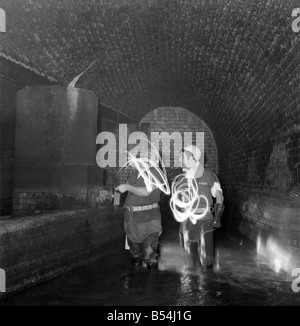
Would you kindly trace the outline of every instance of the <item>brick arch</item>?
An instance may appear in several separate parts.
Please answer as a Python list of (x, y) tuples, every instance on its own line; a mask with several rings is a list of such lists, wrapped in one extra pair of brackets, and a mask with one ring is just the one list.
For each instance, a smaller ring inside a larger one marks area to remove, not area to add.
[[(147, 123), (147, 133), (151, 135), (151, 132), (166, 132), (170, 134), (174, 132), (180, 132), (183, 140), (183, 132), (193, 132), (193, 140), (195, 143), (195, 138), (196, 132), (204, 132), (204, 145), (205, 165), (216, 173), (218, 173), (218, 152), (216, 143), (212, 132), (206, 123), (198, 116), (186, 109), (179, 107), (160, 107), (146, 114), (140, 121), (141, 126)], [(172, 162), (170, 166), (173, 166)]]

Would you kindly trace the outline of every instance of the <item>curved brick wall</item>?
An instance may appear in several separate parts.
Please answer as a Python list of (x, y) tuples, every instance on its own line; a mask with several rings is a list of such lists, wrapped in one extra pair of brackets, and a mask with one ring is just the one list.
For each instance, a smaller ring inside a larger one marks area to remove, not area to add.
[[(218, 158), (217, 147), (212, 133), (208, 126), (197, 116), (191, 112), (183, 108), (173, 107), (163, 107), (154, 110), (145, 115), (140, 121), (141, 125), (146, 124), (148, 137), (150, 141), (152, 132), (157, 132), (159, 133), (166, 132), (170, 135), (174, 132), (180, 132), (183, 141), (184, 136), (183, 132), (193, 132), (193, 141), (195, 144), (195, 138), (196, 132), (204, 132), (204, 152), (206, 159), (206, 166), (218, 174)], [(171, 167), (174, 166), (173, 153), (173, 146), (171, 146)], [(172, 169), (168, 169), (169, 179), (172, 179)], [(164, 152), (166, 152), (166, 148), (159, 148)]]

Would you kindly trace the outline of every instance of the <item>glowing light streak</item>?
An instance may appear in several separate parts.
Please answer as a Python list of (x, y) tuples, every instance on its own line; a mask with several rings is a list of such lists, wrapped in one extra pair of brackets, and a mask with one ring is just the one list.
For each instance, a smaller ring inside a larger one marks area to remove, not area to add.
[[(155, 154), (161, 164), (163, 171), (159, 168), (156, 162), (146, 157), (142, 157), (138, 158), (129, 152), (128, 153), (128, 159), (125, 165), (125, 167), (131, 166), (137, 169), (139, 174), (141, 175), (145, 183), (146, 188), (150, 193), (154, 189), (158, 188), (167, 195), (171, 193), (169, 185), (167, 180), (165, 168), (163, 164), (162, 160), (158, 152), (154, 146), (148, 141), (152, 147), (151, 152)], [(151, 169), (155, 169), (159, 176), (155, 176), (151, 171)], [(124, 168), (123, 166), (118, 173)]]
[[(208, 200), (206, 196), (202, 194), (198, 195), (198, 186), (195, 178), (191, 177), (188, 177), (184, 174), (179, 174), (174, 180), (172, 184), (172, 195), (170, 201), (170, 206), (173, 213), (174, 218), (179, 222), (184, 222), (189, 218), (192, 223), (196, 224), (197, 220), (202, 219), (207, 213), (209, 209), (209, 204)], [(202, 213), (197, 213), (198, 208), (201, 199), (204, 199), (206, 203), (206, 207)]]

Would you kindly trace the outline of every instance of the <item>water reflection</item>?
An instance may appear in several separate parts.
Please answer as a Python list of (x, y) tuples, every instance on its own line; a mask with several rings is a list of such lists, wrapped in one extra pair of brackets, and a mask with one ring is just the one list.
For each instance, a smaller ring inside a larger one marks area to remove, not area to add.
[(272, 237), (268, 237), (266, 241), (264, 242), (261, 236), (262, 235), (258, 235), (256, 244), (257, 258), (261, 261), (266, 262), (269, 266), (271, 268), (277, 273), (283, 270), (290, 274), (293, 269), (295, 258), (293, 258), (289, 251), (285, 249)]
[(167, 306), (208, 305), (300, 305), (300, 296), (292, 291), (290, 280), (286, 280), (285, 275), (273, 271), (262, 259), (258, 262), (256, 249), (254, 246), (236, 245), (222, 237), (216, 244), (216, 264), (214, 270), (204, 271), (195, 260), (186, 259), (177, 239), (162, 243), (158, 269), (149, 271), (145, 268), (134, 268), (130, 266), (128, 257), (124, 251), (123, 242), (114, 248), (108, 257), (102, 258), (51, 281), (18, 294), (1, 303), (0, 305), (65, 305), (130, 306)]

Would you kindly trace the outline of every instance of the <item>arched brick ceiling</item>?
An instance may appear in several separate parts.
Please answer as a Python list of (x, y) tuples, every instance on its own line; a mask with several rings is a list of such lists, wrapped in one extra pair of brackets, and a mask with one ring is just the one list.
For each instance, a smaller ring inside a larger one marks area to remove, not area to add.
[(92, 63), (97, 61), (75, 86), (92, 90), (104, 104), (138, 119), (156, 107), (169, 106), (181, 106), (198, 114), (211, 128), (218, 139), (229, 137), (236, 139), (255, 136), (262, 128), (277, 128), (285, 113), (281, 110), (290, 108), (292, 96), (299, 97), (299, 42), (300, 36), (291, 30), (292, 9), (300, 6), (297, 1), (277, 0), (110, 0), (1, 0), (1, 8), (5, 9), (7, 17), (7, 33), (1, 33), (0, 54), (23, 64), (63, 84), (67, 84)]

